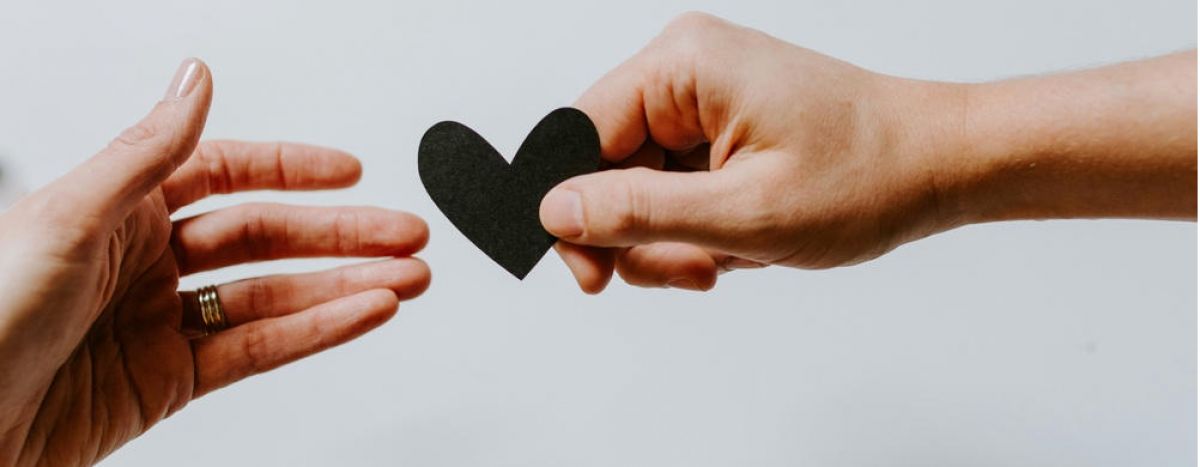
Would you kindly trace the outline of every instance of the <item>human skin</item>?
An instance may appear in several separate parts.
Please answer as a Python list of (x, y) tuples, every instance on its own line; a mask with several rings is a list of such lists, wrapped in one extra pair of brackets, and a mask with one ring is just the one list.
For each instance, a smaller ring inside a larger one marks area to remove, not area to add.
[[(308, 207), (250, 203), (173, 221), (170, 214), (209, 195), (260, 189), (303, 190), (338, 188), (355, 184), (362, 171), (357, 159), (340, 151), (290, 143), (199, 142), (212, 94), (211, 74), (203, 62), (185, 60), (164, 98), (142, 122), (126, 131), (96, 156), (0, 214), (0, 465), (86, 465), (94, 463), (199, 396), (351, 339), (387, 321), (397, 311), (398, 301), (419, 295), (431, 280), (427, 266), (411, 256), (427, 242), (427, 225), (411, 214), (364, 207)], [(180, 276), (247, 262), (313, 256), (393, 258), (320, 272), (252, 278), (218, 287), (231, 328), (200, 337), (193, 294), (177, 292)]]
[(723, 271), (772, 265), (825, 269), (873, 259), (905, 243), (967, 224), (1018, 219), (1133, 218), (1196, 220), (1196, 50), (1085, 71), (977, 84), (918, 81), (875, 73), (705, 14), (691, 13), (676, 19), (644, 49), (595, 83), (575, 104), (597, 123), (604, 158), (618, 168), (569, 179), (542, 200), (540, 215), (544, 227), (561, 240), (555, 246), (586, 293), (603, 291), (615, 270), (628, 284), (708, 291)]

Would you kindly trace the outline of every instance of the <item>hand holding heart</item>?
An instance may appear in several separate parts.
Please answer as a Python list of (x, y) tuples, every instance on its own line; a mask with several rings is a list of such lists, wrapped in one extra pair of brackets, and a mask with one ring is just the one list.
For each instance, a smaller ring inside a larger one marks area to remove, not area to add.
[(602, 291), (615, 269), (630, 285), (708, 290), (722, 271), (770, 264), (823, 269), (872, 259), (906, 242), (969, 223), (1028, 218), (1117, 217), (1195, 218), (1195, 51), (1089, 71), (1030, 79), (968, 85), (907, 80), (871, 72), (707, 15), (687, 14), (675, 21), (645, 48), (597, 82), (575, 104), (597, 124), (603, 158), (623, 168), (577, 177), (555, 187), (543, 200), (539, 211), (544, 228), (562, 240), (555, 246), (585, 292)]
[(904, 128), (905, 116), (926, 114), (932, 100), (954, 99), (954, 89), (931, 88), (887, 78), (706, 15), (692, 14), (679, 18), (641, 52), (595, 83), (575, 104), (597, 123), (604, 158), (625, 168), (574, 178), (552, 190), (540, 205), (544, 228), (564, 241), (556, 247), (586, 292), (601, 291), (614, 269), (630, 284), (702, 290), (712, 288), (722, 270), (775, 264), (814, 268), (838, 266), (873, 258), (902, 243), (951, 226), (939, 217), (934, 168), (927, 151), (936, 128)]
[(464, 125), (456, 122), (440, 122), (425, 133), (419, 149), (418, 168), (422, 183), (437, 206), (461, 232), (487, 255), (519, 279), (523, 279), (556, 240), (542, 228), (537, 217), (538, 201), (556, 184), (572, 176), (594, 172), (600, 166), (598, 137), (594, 126), (587, 116), (575, 109), (564, 108), (550, 112), (530, 133), (510, 164), (483, 138)]
[[(523, 278), (553, 243), (587, 293), (602, 291), (615, 271), (633, 285), (710, 290), (722, 271), (775, 264), (808, 268), (833, 267), (871, 259), (911, 240), (968, 223), (1013, 219), (1084, 217), (1141, 217), (1191, 219), (1196, 217), (1196, 57), (1194, 51), (1089, 71), (976, 85), (913, 81), (877, 74), (706, 15), (688, 14), (673, 23), (649, 46), (596, 83), (571, 109), (555, 110), (535, 127), (510, 165), (478, 135), (458, 123), (437, 124), (420, 143), (420, 177), (437, 204), (466, 236), (515, 276)], [(400, 301), (421, 294), (431, 278), (425, 264), (412, 257), (427, 241), (426, 225), (410, 214), (365, 207), (307, 207), (254, 203), (173, 220), (173, 212), (211, 195), (263, 189), (310, 190), (351, 186), (362, 173), (357, 159), (340, 151), (290, 143), (200, 142), (213, 90), (208, 68), (188, 60), (152, 114), (79, 167), (0, 214), (0, 465), (64, 465), (93, 463), (198, 396), (354, 338), (390, 319)], [(201, 336), (195, 323), (216, 312), (196, 313), (202, 299), (177, 287), (184, 275), (250, 262), (313, 256), (390, 258), (326, 271), (252, 278), (216, 287), (226, 313), (228, 327)], [(594, 173), (603, 158), (613, 169)]]

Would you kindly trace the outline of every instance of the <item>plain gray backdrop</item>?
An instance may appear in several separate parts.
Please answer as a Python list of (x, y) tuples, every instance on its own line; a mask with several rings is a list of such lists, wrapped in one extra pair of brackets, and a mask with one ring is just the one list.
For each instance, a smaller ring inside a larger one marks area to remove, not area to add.
[[(66, 2), (6, 0), (0, 8), (0, 150), (25, 186), (40, 186), (90, 155), (152, 107), (183, 57), (200, 56), (212, 66), (216, 88), (207, 137), (300, 141), (344, 148), (361, 157), (367, 170), (359, 187), (341, 192), (295, 195), (256, 193), (211, 199), (184, 214), (255, 200), (318, 204), (371, 204), (412, 211), (428, 219), (433, 237), (422, 257), (432, 265), (435, 281), (426, 295), (402, 305), (396, 319), (358, 341), (204, 397), (111, 456), (105, 465), (732, 466), (1057, 466), (1196, 465), (1196, 226), (1192, 223), (1120, 221), (1023, 222), (966, 227), (912, 244), (869, 264), (827, 271), (774, 269), (727, 274), (711, 294), (636, 289), (618, 283), (596, 298), (579, 293), (561, 260), (549, 254), (524, 282), (518, 282), (476, 250), (432, 205), (416, 177), (416, 150), (423, 131), (439, 120), (456, 119), (476, 129), (505, 154), (511, 154), (535, 122), (552, 108), (570, 104), (590, 83), (638, 49), (680, 11), (705, 10), (873, 70), (914, 78), (972, 82), (1081, 68), (1195, 47), (1197, 3), (1193, 0), (801, 1), (406, 2), (252, 1), (239, 0)], [(310, 270), (341, 263), (311, 259), (237, 267), (187, 279), (185, 288), (271, 272)]]

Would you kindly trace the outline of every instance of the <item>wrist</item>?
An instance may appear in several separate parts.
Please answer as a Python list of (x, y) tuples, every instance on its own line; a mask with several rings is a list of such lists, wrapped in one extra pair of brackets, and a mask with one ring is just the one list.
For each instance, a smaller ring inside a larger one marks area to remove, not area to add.
[(1046, 201), (1052, 197), (1047, 191), (1055, 187), (1055, 170), (1046, 170), (1057, 144), (1053, 120), (1039, 107), (1046, 105), (1044, 100), (1028, 98), (1027, 82), (1005, 82), (991, 83), (920, 83), (929, 89), (921, 94), (916, 104), (921, 117), (912, 119), (912, 134), (919, 135), (923, 143), (910, 149), (926, 174), (937, 226), (943, 230), (970, 224), (1022, 218), (1058, 217), (1054, 206)]
[(946, 229), (965, 224), (1005, 220), (1121, 217), (1194, 219), (1196, 181), (1194, 55), (1179, 54), (1162, 58), (1064, 74), (977, 84), (922, 83), (939, 90), (928, 93), (923, 118), (914, 119), (929, 141), (921, 154), (937, 193), (941, 225)]
[(1049, 167), (1062, 142), (1056, 136), (1055, 121), (1048, 96), (1039, 97), (1030, 88), (1032, 79), (962, 85), (961, 117), (957, 133), (958, 152), (943, 156), (947, 173), (944, 178), (956, 200), (962, 224), (1033, 218), (1066, 217), (1053, 203), (1054, 197), (1049, 191), (1056, 188), (1056, 170)]
[(972, 85), (890, 78), (883, 95), (892, 97), (887, 103), (892, 136), (890, 145), (891, 154), (903, 161), (904, 172), (901, 176), (908, 179), (918, 197), (919, 212), (915, 216), (915, 236), (919, 237), (954, 228), (974, 221), (971, 181), (979, 176), (980, 168), (973, 163), (973, 145), (965, 128)]

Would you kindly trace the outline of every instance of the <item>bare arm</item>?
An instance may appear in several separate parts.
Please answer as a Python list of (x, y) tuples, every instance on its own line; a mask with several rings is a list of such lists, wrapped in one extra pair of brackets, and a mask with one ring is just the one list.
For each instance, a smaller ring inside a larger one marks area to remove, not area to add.
[(1102, 217), (1195, 219), (1197, 185), (1196, 50), (1078, 72), (965, 86), (963, 119), (957, 144), (949, 145), (938, 179), (947, 192), (947, 213), (969, 223), (1016, 219)]

